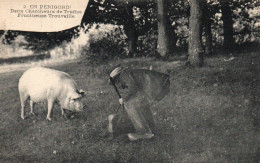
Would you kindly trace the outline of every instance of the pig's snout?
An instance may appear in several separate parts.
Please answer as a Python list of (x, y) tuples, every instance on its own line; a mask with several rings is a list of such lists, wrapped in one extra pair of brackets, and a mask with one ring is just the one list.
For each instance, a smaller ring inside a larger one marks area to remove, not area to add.
[(76, 111), (79, 112), (83, 111), (85, 106), (86, 105), (84, 105), (80, 103), (79, 102), (76, 106)]

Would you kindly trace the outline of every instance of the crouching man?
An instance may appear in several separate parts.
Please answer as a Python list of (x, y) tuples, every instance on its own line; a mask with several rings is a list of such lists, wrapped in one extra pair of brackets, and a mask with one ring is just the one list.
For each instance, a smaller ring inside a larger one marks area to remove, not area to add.
[[(151, 139), (154, 135), (152, 131), (155, 124), (151, 110), (149, 107), (149, 103), (152, 101), (159, 101), (165, 97), (170, 91), (170, 86), (169, 75), (162, 73), (150, 70), (142, 69), (122, 69), (121, 67), (117, 67), (111, 72), (110, 77), (110, 84), (114, 85), (115, 89), (119, 88), (118, 94), (120, 98), (119, 103), (124, 107), (129, 118), (136, 131), (135, 133), (127, 133), (129, 140), (134, 141), (141, 139)], [(109, 125), (107, 130), (112, 134), (119, 128), (115, 127), (121, 124), (123, 118), (122, 115), (116, 114), (112, 114), (108, 116)]]

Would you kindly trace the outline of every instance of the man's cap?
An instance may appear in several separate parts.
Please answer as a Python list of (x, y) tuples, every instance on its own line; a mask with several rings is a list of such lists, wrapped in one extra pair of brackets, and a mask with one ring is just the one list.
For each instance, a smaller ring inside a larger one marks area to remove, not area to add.
[(122, 70), (122, 68), (120, 67), (115, 68), (110, 74), (110, 77), (113, 78), (115, 78)]

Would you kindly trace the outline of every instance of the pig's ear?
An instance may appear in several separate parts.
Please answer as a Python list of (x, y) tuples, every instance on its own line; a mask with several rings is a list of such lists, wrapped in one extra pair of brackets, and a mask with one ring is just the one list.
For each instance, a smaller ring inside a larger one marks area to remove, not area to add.
[(85, 91), (81, 89), (79, 90), (79, 94), (83, 95), (81, 96), (84, 97), (85, 95)]
[(78, 99), (82, 97), (82, 95), (76, 92), (72, 92), (74, 93), (70, 94), (69, 98), (73, 100)]

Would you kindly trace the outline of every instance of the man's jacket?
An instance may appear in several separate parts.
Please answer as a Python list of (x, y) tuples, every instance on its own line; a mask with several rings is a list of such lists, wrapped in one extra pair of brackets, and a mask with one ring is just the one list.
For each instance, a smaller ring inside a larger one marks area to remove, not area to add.
[(118, 89), (124, 100), (126, 101), (137, 96), (138, 93), (141, 93), (150, 100), (157, 101), (161, 100), (162, 99), (168, 94), (170, 90), (170, 86), (169, 75), (162, 73), (150, 70), (142, 69), (125, 69), (115, 78), (115, 82)]

